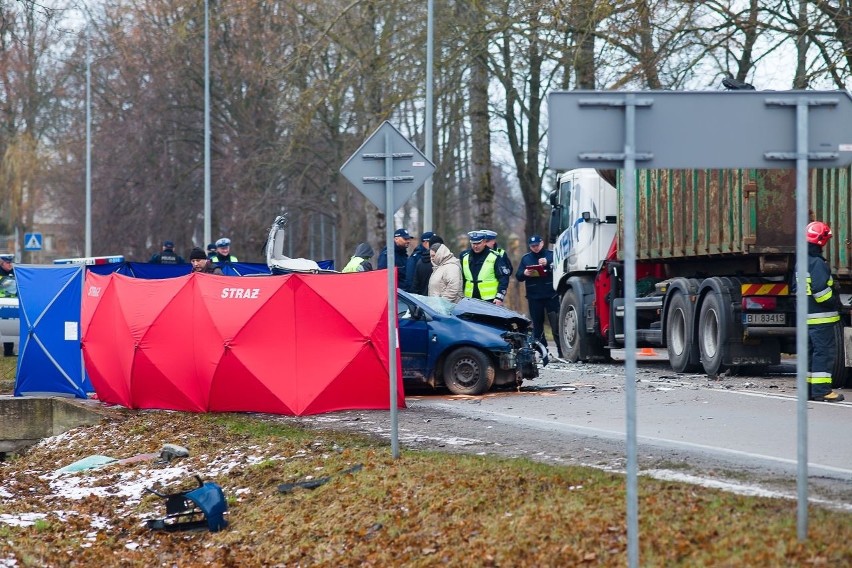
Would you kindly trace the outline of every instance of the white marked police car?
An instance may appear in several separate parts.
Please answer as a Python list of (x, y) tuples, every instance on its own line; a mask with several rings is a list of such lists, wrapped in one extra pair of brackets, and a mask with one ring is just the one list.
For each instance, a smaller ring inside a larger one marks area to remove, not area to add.
[(19, 313), (19, 301), (17, 295), (17, 284), (13, 275), (0, 277), (0, 343), (13, 343), (17, 346), (19, 339), (20, 320)]

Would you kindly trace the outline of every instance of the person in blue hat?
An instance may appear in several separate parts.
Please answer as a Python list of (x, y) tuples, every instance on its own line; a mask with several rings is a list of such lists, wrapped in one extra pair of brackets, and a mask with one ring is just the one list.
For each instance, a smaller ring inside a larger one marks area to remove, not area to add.
[[(394, 231), (394, 265), (397, 269), (397, 287), (403, 290), (407, 290), (409, 285), (408, 275), (406, 271), (408, 256), (408, 247), (412, 237), (405, 228), (401, 228)], [(387, 269), (387, 247), (384, 247), (381, 251), (378, 258), (377, 265), (377, 270)]]
[(234, 262), (238, 261), (237, 257), (230, 253), (231, 247), (231, 240), (227, 237), (220, 237), (215, 243), (216, 248), (215, 253), (210, 257), (210, 261), (214, 263)]
[(546, 348), (548, 343), (544, 333), (544, 322), (546, 317), (551, 329), (558, 352), (559, 359), (563, 357), (558, 326), (559, 299), (553, 287), (553, 275), (552, 271), (553, 255), (552, 251), (545, 248), (543, 238), (537, 234), (529, 237), (528, 242), (529, 252), (522, 257), (515, 275), (517, 280), (525, 284), (530, 316), (533, 323), (533, 329), (534, 339), (542, 343)]
[(502, 305), (506, 295), (511, 274), (511, 269), (500, 262), (500, 255), (487, 246), (485, 241), (486, 235), (481, 231), (470, 231), (468, 235), (470, 243), (470, 248), (464, 251), (460, 258), (464, 283), (464, 296), (471, 298), (476, 298), (488, 301), (498, 305)]
[(174, 242), (170, 240), (165, 240), (162, 244), (162, 248), (161, 252), (154, 254), (149, 261), (149, 263), (170, 264), (184, 264), (186, 261), (174, 251)]
[(501, 248), (497, 245), (497, 239), (498, 233), (489, 229), (483, 229), (479, 231), (484, 235), (486, 246), (495, 251), (500, 257), (500, 271), (506, 271), (506, 269), (510, 275), (513, 271), (513, 265), (505, 250)]

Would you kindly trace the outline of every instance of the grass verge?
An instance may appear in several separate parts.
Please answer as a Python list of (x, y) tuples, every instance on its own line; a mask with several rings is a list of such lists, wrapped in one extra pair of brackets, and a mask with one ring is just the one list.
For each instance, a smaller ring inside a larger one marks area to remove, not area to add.
[[(28, 527), (0, 523), (0, 565), (39, 566), (81, 565), (164, 566), (220, 565), (225, 566), (625, 566), (626, 560), (624, 477), (589, 468), (545, 465), (521, 459), (512, 460), (406, 450), (394, 461), (388, 447), (355, 435), (298, 429), (266, 416), (189, 414), (170, 412), (126, 412), (124, 416), (50, 440), (0, 467), (0, 519), (22, 518), (26, 514), (44, 515)], [(690, 485), (640, 478), (640, 557), (642, 566), (751, 566), (852, 565), (852, 515), (813, 507), (810, 512), (811, 537), (803, 544), (796, 541), (796, 502), (784, 500), (745, 497)], [(182, 468), (184, 478), (195, 472), (222, 485), (228, 500), (230, 526), (222, 532), (166, 533), (149, 531), (142, 521), (165, 512), (161, 500), (151, 495), (120, 495), (120, 489), (140, 480), (152, 485), (171, 468)], [(167, 441), (188, 447), (192, 456), (169, 466), (144, 463), (111, 466), (58, 478), (51, 471), (93, 453), (120, 457), (154, 450)], [(278, 484), (327, 476), (331, 479), (317, 489), (279, 493)], [(58, 487), (71, 481), (75, 490), (91, 486), (90, 495), (72, 497)], [(364, 466), (358, 473), (340, 474), (357, 463)]]

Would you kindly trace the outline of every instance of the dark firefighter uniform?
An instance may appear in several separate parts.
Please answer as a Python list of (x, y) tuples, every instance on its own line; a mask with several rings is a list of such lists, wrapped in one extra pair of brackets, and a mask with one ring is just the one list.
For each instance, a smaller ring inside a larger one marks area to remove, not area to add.
[(822, 247), (817, 244), (808, 243), (808, 275), (807, 279), (808, 315), (807, 319), (809, 343), (808, 351), (809, 371), (807, 378), (810, 399), (822, 399), (832, 394), (832, 370), (834, 366), (836, 354), (836, 332), (835, 328), (840, 320), (836, 299), (833, 293), (833, 280), (827, 262), (822, 256)]

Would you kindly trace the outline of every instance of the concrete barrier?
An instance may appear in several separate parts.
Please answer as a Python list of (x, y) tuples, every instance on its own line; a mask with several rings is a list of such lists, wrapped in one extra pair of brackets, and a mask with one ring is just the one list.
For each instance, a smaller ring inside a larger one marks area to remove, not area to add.
[(101, 421), (102, 415), (97, 408), (98, 403), (58, 397), (5, 397), (0, 397), (0, 453), (14, 453), (32, 445), (44, 438), (60, 434), (75, 427), (96, 424)]

